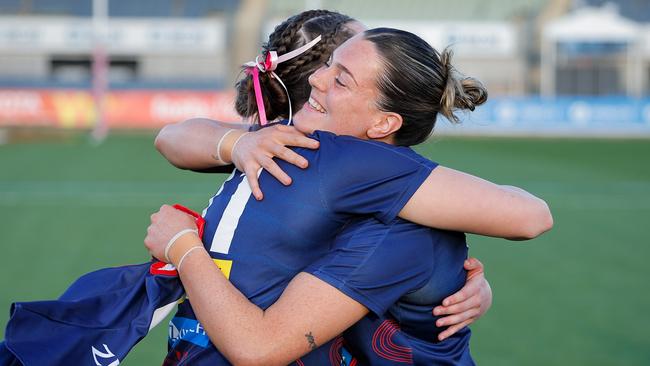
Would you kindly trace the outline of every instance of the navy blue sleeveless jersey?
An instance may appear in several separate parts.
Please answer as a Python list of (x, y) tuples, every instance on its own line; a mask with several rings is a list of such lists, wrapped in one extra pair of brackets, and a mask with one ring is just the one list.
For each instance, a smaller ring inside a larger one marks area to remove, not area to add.
[[(360, 216), (370, 217), (384, 224), (390, 224), (410, 198), (437, 165), (417, 154), (411, 149), (318, 131), (311, 136), (321, 142), (319, 150), (297, 149), (309, 162), (309, 167), (304, 169), (279, 161), (280, 166), (294, 179), (290, 186), (284, 186), (263, 170), (259, 178), (264, 194), (262, 202), (255, 200), (244, 175), (235, 170), (211, 200), (203, 215), (206, 221), (203, 243), (226, 277), (251, 301), (264, 310), (277, 300), (291, 279), (310, 264), (325, 256), (332, 248), (334, 237), (353, 219)], [(226, 360), (216, 351), (192, 311), (191, 299), (181, 304), (177, 313), (170, 323), (170, 350), (165, 364), (193, 364), (199, 360), (208, 359), (215, 364), (227, 364)], [(307, 359), (321, 353), (329, 357), (336, 342), (330, 342), (295, 363), (308, 365)]]

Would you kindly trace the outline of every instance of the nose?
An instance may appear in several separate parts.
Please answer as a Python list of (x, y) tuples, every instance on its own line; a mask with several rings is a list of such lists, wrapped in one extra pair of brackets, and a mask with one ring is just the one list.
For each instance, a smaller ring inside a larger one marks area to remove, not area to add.
[(313, 89), (321, 90), (321, 91), (325, 89), (326, 85), (326, 84), (324, 76), (326, 68), (326, 67), (322, 66), (313, 73), (310, 75), (308, 79), (309, 83)]

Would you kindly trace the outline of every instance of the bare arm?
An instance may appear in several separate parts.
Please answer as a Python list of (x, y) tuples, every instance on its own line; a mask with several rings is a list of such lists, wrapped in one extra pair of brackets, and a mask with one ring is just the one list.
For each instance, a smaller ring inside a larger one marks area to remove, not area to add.
[[(248, 131), (249, 125), (224, 123), (208, 119), (194, 118), (180, 123), (165, 125), (155, 139), (155, 146), (164, 157), (172, 164), (178, 168), (199, 170), (217, 166), (230, 164), (232, 160), (221, 161), (217, 159), (217, 145), (220, 140), (229, 130), (236, 129), (242, 131), (238, 135)], [(225, 151), (230, 149), (221, 149)]]
[[(305, 169), (308, 165), (308, 161), (286, 146), (291, 146), (315, 149), (319, 147), (319, 142), (306, 136), (290, 126), (278, 125), (262, 129), (253, 133), (245, 134), (250, 125), (244, 124), (238, 125), (220, 122), (208, 119), (196, 118), (179, 123), (167, 125), (159, 133), (155, 141), (155, 146), (164, 157), (172, 164), (180, 169), (204, 170), (223, 165), (233, 164), (241, 171), (245, 173), (254, 195), (258, 201), (264, 197), (257, 181), (257, 173), (262, 167), (266, 170), (283, 184), (287, 185), (291, 183), (291, 179), (273, 160), (274, 156)], [(219, 141), (226, 135), (220, 146)], [(218, 147), (221, 154), (216, 154)], [(229, 132), (234, 129), (238, 131)]]
[(542, 200), (521, 189), (514, 187), (497, 185), (477, 177), (448, 168), (439, 165), (429, 176), (407, 203), (399, 214), (400, 217), (422, 225), (443, 229), (466, 232), (515, 240), (530, 239), (540, 235), (552, 227), (553, 219), (546, 203)]
[[(183, 266), (193, 266), (192, 270), (181, 272), (181, 278), (198, 318), (215, 346), (234, 364), (243, 365), (285, 365), (318, 347), (336, 336), (362, 318), (368, 311), (365, 307), (328, 284), (307, 273), (300, 273), (291, 281), (277, 302), (264, 311), (253, 304), (225, 279), (218, 270), (207, 253), (203, 251), (198, 255), (189, 257)], [(204, 280), (210, 276), (211, 280)]]
[[(193, 308), (213, 344), (235, 365), (286, 365), (336, 336), (359, 320), (368, 312), (367, 308), (328, 284), (307, 273), (300, 273), (292, 280), (276, 303), (264, 311), (252, 303), (229, 282), (215, 265), (196, 234), (189, 233), (180, 237), (168, 253), (173, 264), (178, 265), (181, 257), (191, 249), (179, 269), (180, 276)], [(169, 206), (163, 206), (159, 213), (152, 215), (152, 224), (149, 228), (145, 244), (155, 258), (163, 258), (165, 244), (177, 231), (194, 226), (193, 218)]]

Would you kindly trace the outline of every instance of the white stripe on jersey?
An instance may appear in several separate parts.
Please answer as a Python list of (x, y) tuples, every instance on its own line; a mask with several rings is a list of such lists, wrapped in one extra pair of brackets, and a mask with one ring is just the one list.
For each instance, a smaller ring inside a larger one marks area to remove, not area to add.
[(217, 196), (221, 193), (226, 182), (230, 181), (235, 175), (237, 171), (236, 169), (233, 169), (232, 173), (229, 175), (227, 179), (223, 182), (218, 191), (213, 197), (211, 197), (206, 208), (202, 211), (202, 215), (201, 216), (205, 218), (208, 208), (211, 206), (214, 199)]
[(225, 209), (220, 221), (217, 227), (211, 244), (210, 251), (224, 254), (228, 254), (237, 225), (240, 218), (252, 193), (252, 192), (248, 181), (242, 173), (244, 177), (238, 186)]

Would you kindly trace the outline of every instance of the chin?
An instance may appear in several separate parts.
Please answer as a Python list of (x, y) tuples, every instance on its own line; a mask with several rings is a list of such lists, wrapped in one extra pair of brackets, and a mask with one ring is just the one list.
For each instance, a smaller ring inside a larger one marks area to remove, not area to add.
[(293, 117), (293, 124), (296, 129), (301, 132), (305, 134), (310, 134), (314, 132), (316, 128), (314, 128), (307, 123), (301, 118), (298, 115)]

